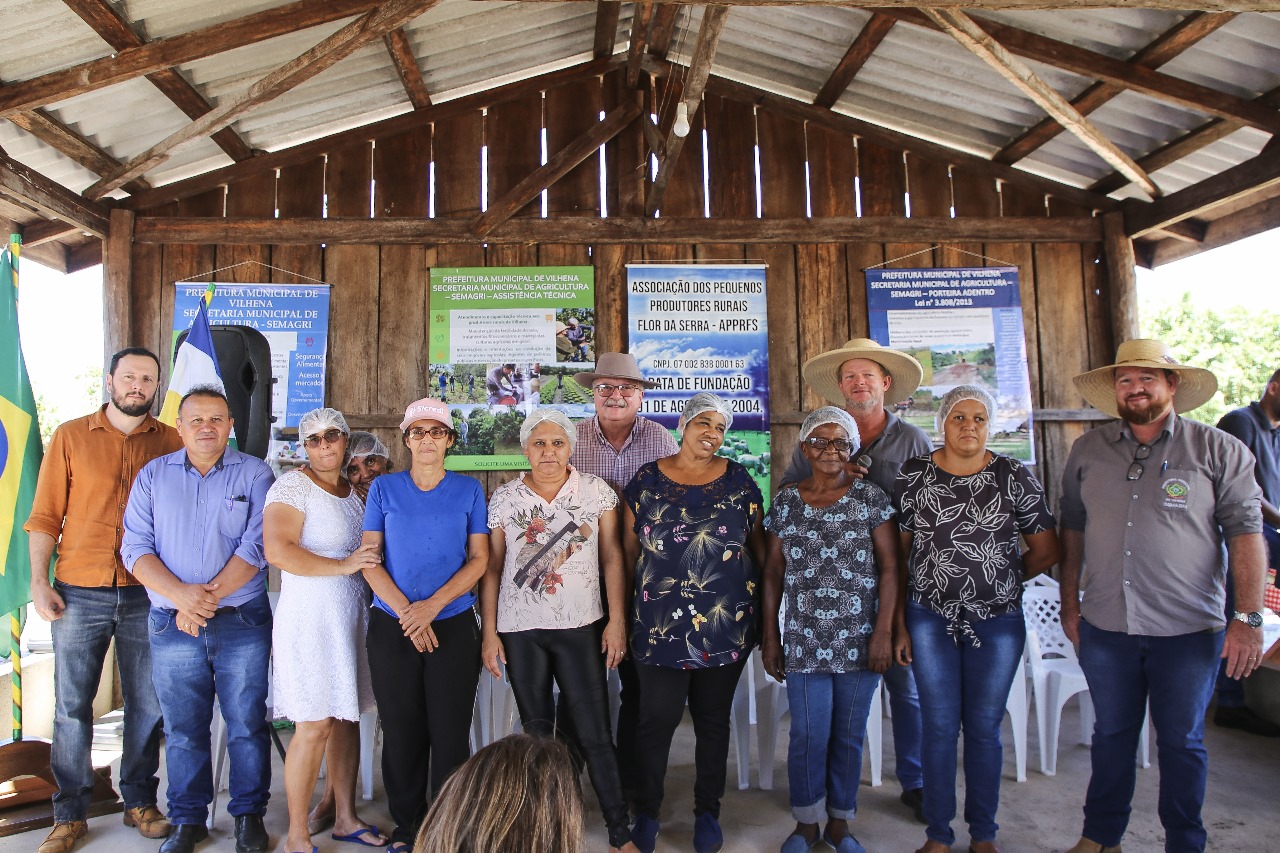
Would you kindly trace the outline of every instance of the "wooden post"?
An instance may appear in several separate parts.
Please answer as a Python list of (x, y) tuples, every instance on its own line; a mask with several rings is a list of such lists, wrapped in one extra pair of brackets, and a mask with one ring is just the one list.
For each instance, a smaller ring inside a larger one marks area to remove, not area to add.
[(1103, 214), (1104, 249), (1107, 271), (1114, 338), (1116, 344), (1138, 337), (1140, 333), (1135, 267), (1136, 263), (1133, 243), (1125, 233), (1123, 214), (1119, 212)]
[(130, 292), (132, 280), (132, 252), (135, 218), (134, 211), (117, 208), (110, 212), (109, 235), (103, 240), (104, 308), (104, 369), (113, 353), (131, 345), (130, 337), (132, 325)]

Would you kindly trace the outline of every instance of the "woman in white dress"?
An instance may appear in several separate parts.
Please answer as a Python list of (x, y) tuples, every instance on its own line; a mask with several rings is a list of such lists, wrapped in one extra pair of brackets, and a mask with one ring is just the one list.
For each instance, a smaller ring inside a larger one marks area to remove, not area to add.
[(360, 546), (364, 504), (343, 476), (350, 433), (342, 413), (326, 407), (309, 412), (300, 419), (299, 432), (308, 457), (308, 467), (284, 474), (270, 489), (264, 514), (264, 545), (268, 561), (282, 571), (280, 598), (276, 608), (273, 636), (273, 692), (275, 717), (290, 719), (297, 725), (285, 760), (285, 783), (290, 822), (285, 853), (315, 853), (308, 829), (308, 810), (327, 743), (331, 741), (329, 772), (334, 782), (336, 811), (333, 838), (384, 847), (389, 839), (356, 815), (354, 801), (359, 748), (358, 717), (374, 706), (364, 642), (368, 618), (368, 592), (359, 571), (379, 564), (378, 549)]

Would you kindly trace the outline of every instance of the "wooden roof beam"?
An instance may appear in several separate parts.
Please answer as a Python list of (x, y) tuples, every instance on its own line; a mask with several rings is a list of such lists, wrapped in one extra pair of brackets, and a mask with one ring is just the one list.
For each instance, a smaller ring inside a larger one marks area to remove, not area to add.
[(589, 130), (549, 158), (547, 163), (536, 169), (492, 205), (473, 222), (472, 231), (477, 237), (484, 237), (534, 199), (544, 190), (596, 153), (600, 147), (617, 135), (641, 114), (641, 108), (635, 102), (628, 102), (617, 107)]
[(1259, 155), (1248, 161), (1152, 203), (1130, 201), (1125, 204), (1125, 231), (1132, 238), (1142, 237), (1157, 231), (1167, 230), (1186, 219), (1199, 216), (1219, 206), (1268, 191), (1280, 185), (1280, 150)]
[[(686, 108), (691, 122), (701, 104), (703, 95), (718, 46), (718, 42), (725, 25), (729, 10), (728, 5), (705, 6), (697, 39), (692, 55), (687, 74), (684, 78), (680, 101)], [(673, 130), (667, 135), (665, 153), (662, 158), (646, 204), (647, 215), (652, 216), (659, 212), (666, 186), (672, 174), (687, 137), (677, 135)]]
[[(1150, 8), (1184, 12), (1189, 10), (1253, 12), (1276, 12), (1275, 0), (1126, 0), (1122, 3), (1118, 0), (965, 0), (963, 7), (1007, 11), (1061, 10), (1067, 7), (1074, 9), (1112, 9), (1121, 5), (1126, 8)], [(854, 8), (899, 8), (912, 9), (937, 7), (937, 0), (723, 0), (723, 5), (754, 7), (840, 6)], [(707, 0), (666, 0), (684, 5), (705, 5)], [(523, 0), (523, 2), (548, 2), (548, 0)]]
[(923, 12), (939, 26), (1040, 106), (1105, 161), (1139, 185), (1152, 197), (1158, 197), (1162, 192), (1142, 169), (1083, 116), (1060, 94), (1033, 72), (1030, 67), (1013, 56), (963, 12), (956, 9), (927, 9)]
[(22, 227), (22, 244), (24, 249), (54, 241), (73, 233), (78, 232), (76, 226), (60, 220), (46, 220), (30, 224)]
[(593, 58), (599, 59), (611, 57), (614, 51), (621, 5), (620, 0), (597, 0), (597, 15), (596, 19), (593, 49)]
[(431, 106), (431, 98), (415, 54), (402, 26), (382, 36), (393, 64), (412, 105), (416, 111)]
[(125, 167), (95, 183), (84, 194), (90, 198), (99, 198), (129, 180), (164, 162), (178, 150), (226, 126), (259, 105), (269, 101), (322, 72), (369, 42), (410, 21), (437, 4), (441, 0), (389, 0), (384, 4), (348, 24), (300, 55), (261, 78), (240, 96), (229, 98), (212, 111), (176, 132), (130, 161)]
[[(134, 30), (128, 21), (106, 0), (62, 0), (65, 4), (83, 20), (116, 51), (143, 46), (146, 42)], [(213, 107), (191, 84), (176, 71), (171, 68), (148, 74), (146, 78), (191, 119), (195, 119), (209, 112)], [(253, 150), (229, 127), (213, 135), (214, 142), (235, 161), (250, 159)]]
[(667, 57), (674, 32), (680, 5), (673, 3), (658, 3), (653, 16), (649, 41), (649, 54), (661, 58)]
[(94, 236), (101, 237), (107, 235), (109, 228), (109, 208), (101, 203), (84, 198), (7, 156), (0, 155), (0, 195), (39, 212), (44, 216), (66, 222)]
[(365, 13), (379, 5), (380, 0), (326, 0), (322, 4), (309, 0), (295, 0), (290, 3), (236, 19), (119, 51), (113, 55), (0, 87), (0, 117), (61, 101), (182, 64), (305, 29)]
[(628, 49), (626, 82), (628, 87), (633, 89), (638, 86), (641, 61), (644, 55), (649, 26), (653, 12), (653, 3), (649, 0), (645, 0), (634, 9), (632, 27)]
[[(31, 111), (10, 116), (10, 122), (81, 165), (95, 174), (103, 175), (121, 167), (121, 163), (100, 147), (42, 109), (37, 108)], [(124, 187), (131, 192), (145, 191), (151, 187), (144, 179), (138, 178)]]
[[(1155, 68), (1168, 62), (1236, 18), (1237, 13), (1219, 13), (1193, 12), (1136, 53), (1127, 61), (1131, 64)], [(1064, 129), (1054, 119), (1046, 118), (1009, 143), (992, 157), (998, 162), (1014, 163), (1024, 158), (1057, 136)], [(1083, 115), (1087, 115), (1123, 92), (1123, 88), (1111, 83), (1095, 83), (1071, 101), (1072, 106)]]
[(897, 22), (894, 17), (878, 12), (874, 12), (852, 43), (816, 96), (813, 103), (818, 106), (829, 108), (833, 106), (893, 27)]

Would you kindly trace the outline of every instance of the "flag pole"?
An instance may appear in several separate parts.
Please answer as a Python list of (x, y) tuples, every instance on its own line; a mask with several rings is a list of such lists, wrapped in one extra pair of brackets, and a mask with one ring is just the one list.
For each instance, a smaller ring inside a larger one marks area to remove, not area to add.
[[(22, 713), (22, 679), (21, 646), (22, 615), (20, 607), (9, 613), (10, 628), (11, 695), (12, 715), (12, 735), (14, 741), (21, 741), (23, 736)], [(21, 234), (10, 234), (9, 245), (13, 275), (17, 278), (22, 239)]]

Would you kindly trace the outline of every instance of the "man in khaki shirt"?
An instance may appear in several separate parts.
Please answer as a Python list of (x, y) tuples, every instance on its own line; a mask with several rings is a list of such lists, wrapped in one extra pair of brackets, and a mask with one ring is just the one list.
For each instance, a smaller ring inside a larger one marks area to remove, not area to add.
[[(55, 825), (37, 853), (68, 853), (87, 832), (86, 816), (93, 785), (91, 754), (93, 704), (110, 642), (114, 636), (126, 712), (120, 786), (125, 805), (124, 823), (150, 839), (168, 836), (170, 824), (156, 806), (161, 714), (152, 679), (148, 625), (149, 601), (146, 591), (125, 569), (120, 555), (124, 511), (135, 475), (148, 461), (183, 447), (176, 431), (148, 414), (158, 390), (159, 362), (154, 354), (143, 348), (128, 348), (113, 356), (106, 382), (111, 401), (93, 414), (59, 425), (44, 456), (31, 515), (23, 528), (29, 533), (32, 599), (39, 615), (51, 623), (55, 658), (55, 715), (51, 763), (58, 790), (53, 799)], [(53, 584), (39, 567), (48, 566), (56, 544), (58, 551)]]

